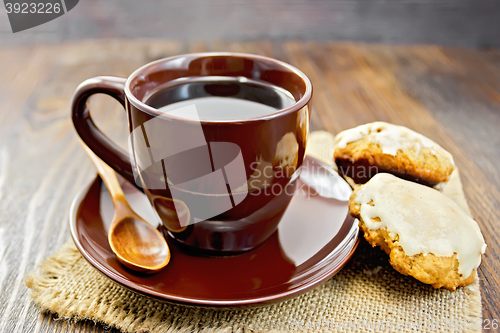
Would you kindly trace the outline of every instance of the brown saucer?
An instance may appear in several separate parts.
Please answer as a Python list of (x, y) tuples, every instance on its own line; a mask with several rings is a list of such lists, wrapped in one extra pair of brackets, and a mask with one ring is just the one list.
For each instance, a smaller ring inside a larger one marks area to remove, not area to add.
[[(349, 215), (347, 203), (306, 193), (307, 187), (299, 180), (299, 186), (276, 232), (260, 247), (239, 255), (223, 257), (205, 257), (184, 253), (168, 238), (172, 258), (168, 266), (157, 274), (141, 276), (128, 270), (118, 262), (108, 244), (107, 233), (114, 211), (110, 196), (98, 177), (80, 191), (74, 200), (70, 215), (70, 230), (76, 246), (89, 263), (110, 279), (138, 293), (173, 303), (210, 307), (237, 308), (272, 304), (297, 296), (321, 284), (337, 273), (352, 256), (358, 243), (358, 226)], [(157, 224), (152, 210), (146, 197), (128, 182), (121, 182), (128, 201), (134, 210), (153, 225)]]

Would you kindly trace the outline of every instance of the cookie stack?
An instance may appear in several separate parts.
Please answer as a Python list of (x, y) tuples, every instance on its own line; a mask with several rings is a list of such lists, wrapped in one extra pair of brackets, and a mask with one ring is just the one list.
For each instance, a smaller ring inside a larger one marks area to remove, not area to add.
[[(399, 272), (413, 277), (436, 288), (445, 288), (451, 290), (472, 283), (486, 246), (478, 224), (452, 200), (440, 192), (446, 185), (455, 169), (452, 155), (430, 139), (405, 127), (382, 122), (374, 122), (341, 132), (332, 139), (333, 164), (354, 190), (349, 203), (350, 214), (359, 220), (359, 225), (364, 234), (365, 239), (374, 247), (379, 245), (390, 257), (390, 263)], [(323, 132), (321, 140), (325, 140)]]

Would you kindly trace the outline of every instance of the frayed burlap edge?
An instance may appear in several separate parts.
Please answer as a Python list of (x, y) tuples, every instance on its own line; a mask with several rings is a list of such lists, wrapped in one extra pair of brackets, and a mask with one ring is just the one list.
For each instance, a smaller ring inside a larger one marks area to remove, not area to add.
[[(354, 331), (360, 332), (381, 331), (375, 327), (355, 326), (343, 328), (322, 325), (326, 319), (336, 323), (340, 320), (376, 320), (388, 318), (394, 323), (400, 320), (417, 320), (424, 318), (439, 318), (471, 321), (475, 322), (482, 319), (481, 298), (478, 278), (469, 286), (456, 291), (436, 290), (413, 279), (397, 273), (388, 263), (387, 257), (380, 249), (372, 249), (363, 239), (353, 258), (343, 270), (323, 285), (305, 294), (288, 301), (264, 308), (241, 310), (214, 310), (173, 305), (138, 295), (106, 278), (86, 262), (72, 242), (66, 243), (61, 249), (41, 263), (36, 272), (30, 272), (25, 281), (33, 300), (42, 310), (57, 314), (59, 318), (74, 320), (89, 320), (118, 328), (125, 332), (285, 332), (295, 329), (302, 331), (318, 330), (323, 331)], [(466, 212), (470, 212), (465, 199), (457, 169), (444, 192), (458, 203)], [(442, 321), (437, 331), (476, 332), (481, 330), (455, 330), (443, 329)], [(394, 328), (385, 331), (412, 332), (412, 328)]]
[[(345, 306), (361, 307), (365, 303), (366, 310), (374, 306), (375, 299), (363, 294), (363, 288), (359, 288), (359, 284), (354, 284), (359, 290), (355, 293), (365, 300), (356, 304), (351, 304), (355, 299), (347, 294), (344, 307), (325, 301), (323, 295), (331, 291), (332, 286), (345, 284), (349, 280), (355, 280), (357, 276), (365, 274), (368, 281), (362, 281), (361, 285), (367, 283), (366, 291), (377, 287), (375, 281), (369, 281), (369, 277), (377, 275), (381, 266), (373, 267), (388, 258), (376, 258), (370, 253), (367, 258), (362, 255), (364, 251), (370, 251), (369, 245), (364, 240), (360, 247), (361, 255), (357, 258), (376, 263), (370, 266), (361, 260), (345, 268), (343, 272), (358, 271), (356, 275), (340, 273), (323, 286), (297, 298), (266, 308), (242, 310), (213, 310), (171, 305), (138, 295), (108, 280), (89, 265), (71, 242), (66, 243), (59, 251), (41, 263), (37, 273), (31, 271), (26, 278), (26, 284), (31, 290), (31, 298), (42, 310), (57, 314), (59, 318), (74, 320), (89, 320), (118, 328), (126, 332), (284, 332), (303, 327), (293, 326), (293, 322), (279, 320), (278, 315), (286, 316), (288, 312), (309, 311), (311, 306), (330, 308), (336, 307), (339, 311), (345, 311)], [(482, 318), (479, 282), (477, 278), (472, 285), (454, 292), (443, 290), (435, 290), (418, 282), (411, 278), (400, 275), (389, 266), (385, 266), (386, 273), (382, 276), (400, 276), (399, 282), (407, 289), (415, 289), (416, 295), (423, 292), (439, 294), (438, 300), (442, 303), (436, 308), (457, 307), (464, 299), (467, 303), (459, 308), (464, 314), (449, 319), (462, 319), (474, 321)], [(86, 298), (85, 293), (72, 290), (61, 290), (59, 285), (61, 277), (74, 275), (79, 277), (81, 268), (88, 279), (106, 291)], [(424, 307), (428, 305), (419, 303), (420, 298), (411, 299), (412, 306), (403, 306), (407, 312), (411, 314), (411, 307)], [(361, 329), (341, 329), (337, 331), (355, 331), (360, 332), (377, 331), (361, 326)], [(322, 318), (314, 315), (304, 321), (315, 323), (321, 322)], [(411, 329), (397, 329), (398, 332), (411, 332)], [(462, 298), (452, 299), (458, 293), (463, 293)], [(269, 317), (274, 317), (275, 321), (269, 326)], [(460, 330), (460, 332), (478, 332), (478, 330)], [(321, 326), (316, 326), (316, 330), (323, 331)], [(373, 315), (367, 314), (366, 317), (373, 319)], [(304, 328), (299, 331), (309, 331)], [(342, 317), (341, 313), (336, 317)], [(343, 298), (339, 297), (337, 302)]]

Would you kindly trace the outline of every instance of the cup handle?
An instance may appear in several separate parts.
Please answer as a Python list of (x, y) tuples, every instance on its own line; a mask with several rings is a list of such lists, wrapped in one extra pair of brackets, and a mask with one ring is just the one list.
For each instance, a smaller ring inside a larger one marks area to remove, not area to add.
[(72, 119), (75, 128), (79, 136), (88, 147), (107, 164), (131, 183), (136, 185), (129, 154), (119, 147), (97, 128), (91, 117), (87, 104), (87, 100), (91, 95), (99, 93), (106, 94), (116, 99), (125, 109), (125, 93), (124, 91), (126, 79), (124, 78), (108, 76), (99, 76), (87, 80), (80, 84), (74, 93), (71, 104)]

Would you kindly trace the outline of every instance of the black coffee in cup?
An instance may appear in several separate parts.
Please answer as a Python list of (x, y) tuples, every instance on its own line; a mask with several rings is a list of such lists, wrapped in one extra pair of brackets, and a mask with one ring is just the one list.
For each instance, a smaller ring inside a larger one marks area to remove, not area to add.
[(146, 99), (145, 103), (159, 110), (181, 118), (190, 119), (190, 114), (182, 113), (182, 108), (192, 104), (196, 105), (199, 120), (227, 120), (246, 119), (271, 114), (279, 110), (289, 107), (295, 103), (293, 96), (286, 90), (268, 83), (241, 77), (208, 76), (204, 77), (185, 78), (174, 80), (152, 92)]

